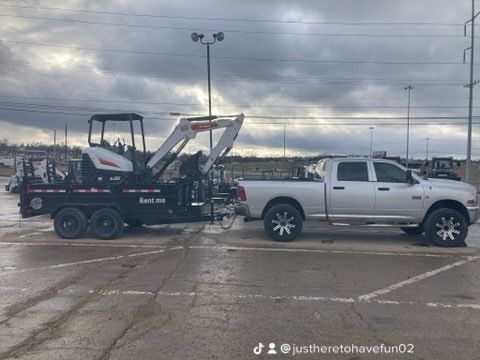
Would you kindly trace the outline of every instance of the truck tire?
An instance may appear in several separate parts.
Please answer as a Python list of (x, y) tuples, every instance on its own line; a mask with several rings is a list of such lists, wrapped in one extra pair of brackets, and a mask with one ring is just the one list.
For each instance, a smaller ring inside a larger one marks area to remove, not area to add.
[(401, 227), (400, 229), (408, 235), (411, 236), (416, 236), (421, 235), (424, 231), (424, 230), (423, 226), (418, 226), (414, 227)]
[(77, 239), (83, 237), (87, 229), (88, 225), (88, 220), (85, 214), (81, 210), (77, 208), (69, 207), (61, 210), (55, 215), (54, 222), (54, 229), (58, 236), (65, 239)]
[(264, 217), (264, 227), (266, 232), (273, 241), (284, 242), (293, 241), (302, 230), (303, 220), (299, 211), (293, 206), (289, 204), (282, 203), (273, 206), (267, 211)]
[(120, 215), (117, 211), (111, 208), (103, 208), (94, 212), (90, 220), (90, 225), (93, 232), (96, 238), (103, 240), (110, 240), (120, 236), (123, 230), (124, 225), (124, 221)]
[(435, 245), (442, 247), (450, 247), (463, 246), (468, 232), (468, 226), (465, 217), (459, 212), (453, 209), (447, 208), (439, 208), (441, 209), (434, 210), (427, 218), (424, 226), (427, 239)]

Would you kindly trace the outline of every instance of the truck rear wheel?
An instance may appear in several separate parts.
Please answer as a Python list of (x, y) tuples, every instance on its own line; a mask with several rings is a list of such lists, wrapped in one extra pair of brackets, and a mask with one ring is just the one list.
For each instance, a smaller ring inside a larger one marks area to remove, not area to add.
[(114, 239), (120, 235), (123, 231), (124, 221), (116, 210), (109, 208), (103, 208), (95, 211), (90, 220), (90, 225), (92, 230), (94, 234), (98, 239), (105, 240), (109, 240)]
[(299, 211), (293, 206), (289, 204), (278, 204), (271, 207), (266, 213), (264, 217), (264, 227), (266, 232), (273, 241), (288, 242), (295, 239), (301, 231), (303, 223), (302, 217)]
[(428, 217), (425, 222), (425, 232), (427, 237), (434, 245), (442, 247), (454, 247), (463, 245), (468, 232), (468, 226), (465, 217), (459, 212), (453, 209), (445, 208), (439, 208), (441, 209), (434, 210)]
[(85, 233), (87, 229), (88, 225), (88, 220), (86, 216), (80, 209), (69, 207), (61, 210), (55, 215), (54, 222), (54, 228), (57, 235), (61, 237), (67, 239), (74, 239), (81, 238)]

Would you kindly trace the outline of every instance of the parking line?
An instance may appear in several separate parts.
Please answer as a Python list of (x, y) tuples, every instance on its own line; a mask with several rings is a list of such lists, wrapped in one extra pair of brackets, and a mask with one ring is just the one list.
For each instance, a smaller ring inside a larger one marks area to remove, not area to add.
[(102, 247), (125, 248), (168, 248), (164, 245), (158, 245), (154, 244), (150, 245), (140, 244), (128, 244), (96, 243), (92, 243), (58, 242), (0, 242), (0, 247), (1, 245), (32, 246), (60, 246), (83, 247)]
[[(439, 303), (428, 302), (424, 303), (409, 301), (383, 300), (374, 299), (364, 300), (360, 300), (357, 298), (350, 298), (332, 297), (296, 295), (290, 296), (275, 296), (260, 294), (237, 295), (231, 294), (223, 294), (220, 296), (225, 296), (230, 298), (242, 300), (249, 299), (260, 299), (276, 301), (281, 300), (287, 300), (305, 302), (318, 302), (368, 304), (389, 305), (398, 305), (421, 306), (443, 309), (445, 308), (452, 309), (465, 309), (480, 310), (480, 304), (475, 304), (461, 303), (457, 304)], [(128, 295), (132, 296), (156, 296), (179, 297), (216, 296), (219, 294), (214, 294), (202, 292), (165, 291), (160, 291), (156, 293), (150, 291), (128, 290), (103, 290), (97, 291), (93, 290), (89, 290), (89, 294), (96, 294), (104, 296)]]
[[(302, 302), (344, 303), (349, 304), (354, 304), (393, 305), (416, 306), (443, 309), (461, 309), (480, 310), (480, 303), (445, 303), (404, 301), (372, 299), (360, 300), (357, 298), (346, 297), (348, 298), (301, 295), (279, 296), (260, 294), (238, 294), (238, 295), (226, 293), (222, 295), (203, 292), (167, 291), (151, 292), (153, 291), (133, 290), (126, 289), (94, 290), (63, 289), (56, 292), (59, 294), (85, 294), (103, 296), (146, 296), (153, 297), (157, 296), (174, 297), (198, 297), (213, 296), (217, 297), (221, 296), (241, 300), (252, 300), (261, 299), (269, 301), (277, 301), (282, 300)], [(0, 287), (0, 292), (27, 292), (31, 289), (26, 288), (4, 287)]]
[(134, 253), (126, 255), (113, 256), (109, 257), (98, 258), (67, 263), (57, 264), (40, 267), (14, 270), (10, 271), (0, 272), (0, 276), (22, 273), (30, 271), (34, 271), (54, 269), (62, 268), (81, 265), (117, 260), (125, 258), (129, 258), (141, 256), (152, 255), (162, 253), (167, 251), (176, 250), (182, 249), (182, 247), (175, 247), (167, 249), (162, 249), (150, 251), (138, 253)]
[(477, 257), (468, 257), (467, 259), (461, 260), (451, 264), (445, 265), (441, 267), (418, 275), (408, 279), (391, 285), (385, 288), (374, 291), (370, 293), (359, 296), (357, 300), (363, 301), (370, 300), (380, 295), (383, 295), (390, 292), (400, 288), (417, 282), (433, 276), (456, 267), (463, 265), (471, 261), (479, 259)]
[(188, 247), (190, 249), (210, 249), (232, 251), (254, 251), (289, 252), (312, 253), (328, 253), (351, 254), (373, 255), (394, 256), (407, 256), (430, 257), (437, 257), (441, 258), (452, 257), (457, 257), (480, 258), (480, 256), (461, 255), (455, 254), (442, 254), (420, 253), (408, 253), (386, 252), (367, 251), (355, 250), (340, 250), (318, 249), (285, 248), (261, 247), (248, 247), (226, 246), (193, 245)]
[[(254, 247), (231, 246), (221, 245), (193, 245), (187, 247), (190, 249), (206, 249), (234, 251), (258, 251), (311, 253), (328, 253), (369, 255), (392, 256), (403, 256), (426, 257), (446, 258), (450, 257), (465, 258), (480, 258), (480, 256), (473, 256), (465, 254), (415, 253), (390, 252), (354, 250), (313, 249), (297, 248)], [(138, 248), (165, 249), (167, 250), (172, 249), (165, 245), (149, 244), (123, 244), (101, 243), (55, 242), (0, 242), (0, 245), (25, 246), (55, 246), (88, 247), (101, 247), (124, 248)]]

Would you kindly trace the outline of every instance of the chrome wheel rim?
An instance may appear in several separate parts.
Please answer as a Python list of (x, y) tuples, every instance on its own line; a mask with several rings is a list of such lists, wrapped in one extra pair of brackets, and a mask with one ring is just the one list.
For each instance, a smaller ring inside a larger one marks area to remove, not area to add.
[(109, 216), (103, 216), (98, 219), (96, 223), (97, 227), (99, 233), (104, 234), (110, 234), (114, 229), (114, 220)]
[(440, 221), (436, 223), (437, 230), (436, 234), (444, 241), (451, 240), (455, 240), (455, 236), (461, 234), (461, 231), (457, 228), (460, 227), (460, 223), (456, 221), (453, 217), (451, 217), (447, 219), (446, 217), (442, 217)]
[(279, 232), (277, 233), (281, 236), (285, 236), (283, 235), (286, 234), (290, 235), (292, 230), (295, 228), (295, 224), (292, 222), (296, 219), (292, 216), (289, 217), (289, 216), (287, 212), (285, 212), (281, 215), (280, 213), (276, 213), (276, 219), (272, 219), (272, 230), (275, 232)]
[(70, 215), (67, 215), (63, 217), (61, 224), (63, 230), (69, 234), (73, 234), (74, 233), (78, 230), (79, 226), (79, 222), (78, 221), (75, 217)]

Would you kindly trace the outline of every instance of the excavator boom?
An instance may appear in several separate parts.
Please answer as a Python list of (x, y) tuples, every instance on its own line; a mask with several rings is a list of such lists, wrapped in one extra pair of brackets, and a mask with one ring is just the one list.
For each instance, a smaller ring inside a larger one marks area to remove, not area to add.
[(157, 175), (161, 175), (168, 165), (174, 160), (189, 141), (195, 138), (198, 133), (214, 130), (225, 129), (218, 142), (211, 150), (207, 160), (201, 169), (202, 174), (207, 174), (215, 164), (218, 159), (224, 157), (231, 149), (241, 127), (244, 119), (244, 114), (239, 114), (241, 115), (217, 117), (216, 116), (208, 117), (181, 118), (179, 123), (171, 134), (155, 152), (147, 164), (147, 167), (152, 168), (165, 159), (168, 154), (181, 142), (177, 149), (170, 157)]

